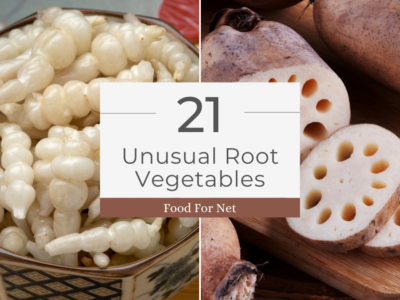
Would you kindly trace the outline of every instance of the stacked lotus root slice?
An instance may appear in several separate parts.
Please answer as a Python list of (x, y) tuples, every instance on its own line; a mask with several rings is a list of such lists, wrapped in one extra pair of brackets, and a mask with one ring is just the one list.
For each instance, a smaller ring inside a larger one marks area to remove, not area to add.
[(376, 256), (388, 256), (399, 255), (400, 243), (400, 211), (399, 207), (400, 199), (400, 140), (396, 135), (381, 127), (369, 124), (360, 124), (342, 128), (320, 143), (312, 150), (301, 166), (301, 177), (300, 218), (288, 218), (287, 222), (292, 229), (309, 243), (320, 249), (335, 252), (343, 252), (358, 248), (367, 253)]

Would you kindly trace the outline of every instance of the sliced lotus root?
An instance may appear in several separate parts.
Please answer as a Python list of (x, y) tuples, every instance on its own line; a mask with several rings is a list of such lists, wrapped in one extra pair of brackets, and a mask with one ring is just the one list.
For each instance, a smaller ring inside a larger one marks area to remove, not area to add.
[(317, 143), (323, 140), (337, 130), (349, 124), (350, 116), (350, 110), (347, 92), (340, 78), (330, 69), (317, 64), (308, 64), (290, 67), (270, 70), (264, 72), (260, 72), (250, 76), (243, 77), (240, 81), (246, 82), (251, 81), (257, 82), (261, 81), (284, 82), (291, 81), (296, 82), (300, 82), (301, 87), (300, 116), (300, 128), (301, 132), (300, 139), (300, 161), (302, 162)]
[(300, 128), (301, 132), (300, 147), (300, 160), (303, 161), (314, 146), (340, 128), (348, 125), (350, 120), (350, 110), (348, 94), (342, 81), (318, 55), (304, 39), (290, 28), (280, 23), (269, 21), (262, 21), (261, 17), (247, 8), (224, 10), (216, 14), (210, 27), (215, 29), (206, 36), (202, 42), (201, 76), (203, 82), (299, 82), (301, 87)]
[(374, 238), (360, 248), (364, 252), (370, 255), (380, 257), (389, 257), (400, 256), (400, 207), (398, 207), (396, 211), (385, 225), (381, 229)]
[(310, 153), (301, 166), (300, 218), (287, 218), (288, 224), (295, 232), (320, 249), (337, 252), (344, 252), (358, 247), (371, 240), (392, 215), (399, 204), (400, 199), (398, 189), (400, 182), (400, 142), (399, 138), (387, 130), (375, 125), (366, 124), (345, 127), (336, 132), (327, 139), (318, 144)]

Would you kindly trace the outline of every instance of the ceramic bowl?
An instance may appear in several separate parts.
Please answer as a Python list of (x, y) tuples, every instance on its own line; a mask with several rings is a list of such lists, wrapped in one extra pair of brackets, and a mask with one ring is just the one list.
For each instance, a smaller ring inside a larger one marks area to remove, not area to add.
[[(159, 252), (143, 259), (127, 264), (104, 269), (62, 266), (39, 261), (32, 258), (20, 255), (0, 248), (0, 271), (3, 281), (0, 280), (0, 299), (28, 299), (61, 300), (74, 299), (79, 300), (102, 299), (125, 300), (150, 300), (167, 299), (182, 289), (198, 276), (199, 266), (199, 228), (197, 227), (179, 241)], [(177, 40), (187, 45), (187, 53), (191, 56), (193, 61), (198, 61), (198, 50), (176, 30), (168, 24), (156, 18), (138, 16), (141, 21), (147, 24), (153, 24), (162, 26), (166, 28), (168, 37), (173, 40)], [(83, 13), (104, 15), (113, 20), (122, 20), (124, 13), (80, 9)], [(35, 20), (35, 13), (0, 31), (0, 36), (15, 28), (31, 23)]]

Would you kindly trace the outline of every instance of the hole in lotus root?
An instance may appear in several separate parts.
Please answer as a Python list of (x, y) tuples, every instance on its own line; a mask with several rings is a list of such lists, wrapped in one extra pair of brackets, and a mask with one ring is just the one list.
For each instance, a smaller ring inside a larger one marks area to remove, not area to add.
[(389, 166), (390, 165), (388, 161), (386, 160), (380, 160), (376, 162), (371, 166), (371, 167), (370, 171), (375, 174), (378, 174), (385, 171)]
[(326, 176), (327, 172), (327, 167), (324, 165), (321, 165), (317, 166), (314, 170), (314, 176), (317, 180), (321, 180), (322, 179)]
[(363, 152), (365, 156), (373, 156), (378, 150), (378, 145), (374, 143), (372, 143), (365, 146), (364, 151), (365, 152)]
[(329, 100), (323, 99), (318, 102), (316, 106), (317, 111), (321, 113), (326, 113), (330, 111), (332, 104)]
[(323, 212), (321, 212), (317, 222), (318, 224), (322, 224), (324, 223), (330, 218), (331, 214), (331, 209), (327, 208), (326, 208), (321, 211)]
[(305, 203), (305, 209), (310, 209), (316, 206), (320, 201), (322, 197), (322, 195), (321, 191), (317, 190), (313, 190), (307, 195)]
[(324, 125), (318, 122), (314, 122), (309, 124), (304, 128), (303, 134), (304, 132), (304, 135), (316, 141), (321, 141), (325, 139), (328, 135), (328, 131), (326, 129)]
[(295, 75), (293, 75), (289, 78), (288, 82), (296, 82), (297, 76)]
[(356, 214), (356, 208), (354, 204), (350, 203), (349, 203), (345, 205), (342, 211), (342, 219), (346, 221), (351, 221), (355, 218)]
[(400, 226), (400, 209), (397, 209), (394, 215), (394, 223), (398, 226)]
[(363, 196), (363, 203), (367, 206), (372, 206), (374, 203), (374, 201), (371, 197), (367, 196)]
[(318, 88), (318, 84), (316, 80), (314, 79), (309, 79), (303, 86), (302, 91), (302, 95), (305, 97), (310, 97), (313, 95), (314, 95)]
[(337, 161), (342, 162), (350, 158), (354, 150), (354, 148), (353, 144), (349, 141), (343, 141), (339, 146), (337, 152)]
[(374, 181), (371, 185), (372, 188), (378, 189), (382, 189), (386, 187), (386, 183), (381, 181)]
[(274, 78), (272, 78), (268, 81), (271, 82), (276, 82), (278, 81)]

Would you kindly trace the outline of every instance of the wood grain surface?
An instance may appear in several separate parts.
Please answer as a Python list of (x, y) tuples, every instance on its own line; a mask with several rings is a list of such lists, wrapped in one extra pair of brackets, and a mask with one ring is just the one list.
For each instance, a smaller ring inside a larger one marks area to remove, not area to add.
[[(363, 300), (373, 300), (400, 299), (400, 258), (377, 258), (369, 256), (357, 250), (350, 251), (346, 253), (330, 253), (317, 250), (300, 239), (288, 226), (285, 219), (251, 218), (235, 218), (233, 221), (236, 228), (241, 239), (245, 240), (320, 280), (333, 287), (356, 299)], [(303, 299), (333, 299), (329, 297), (325, 298), (317, 298), (311, 297)], [(294, 297), (282, 299), (300, 299)], [(344, 297), (338, 299), (349, 299)]]
[(251, 261), (258, 266), (258, 270), (264, 275), (258, 280), (255, 295), (255, 299), (293, 300), (305, 299), (322, 300), (330, 299), (335, 300), (349, 300), (354, 299), (335, 289), (323, 282), (286, 263), (270, 253), (266, 252), (243, 240), (240, 239), (242, 259)]
[(177, 294), (168, 300), (199, 300), (199, 281), (200, 280), (196, 279), (185, 288)]

